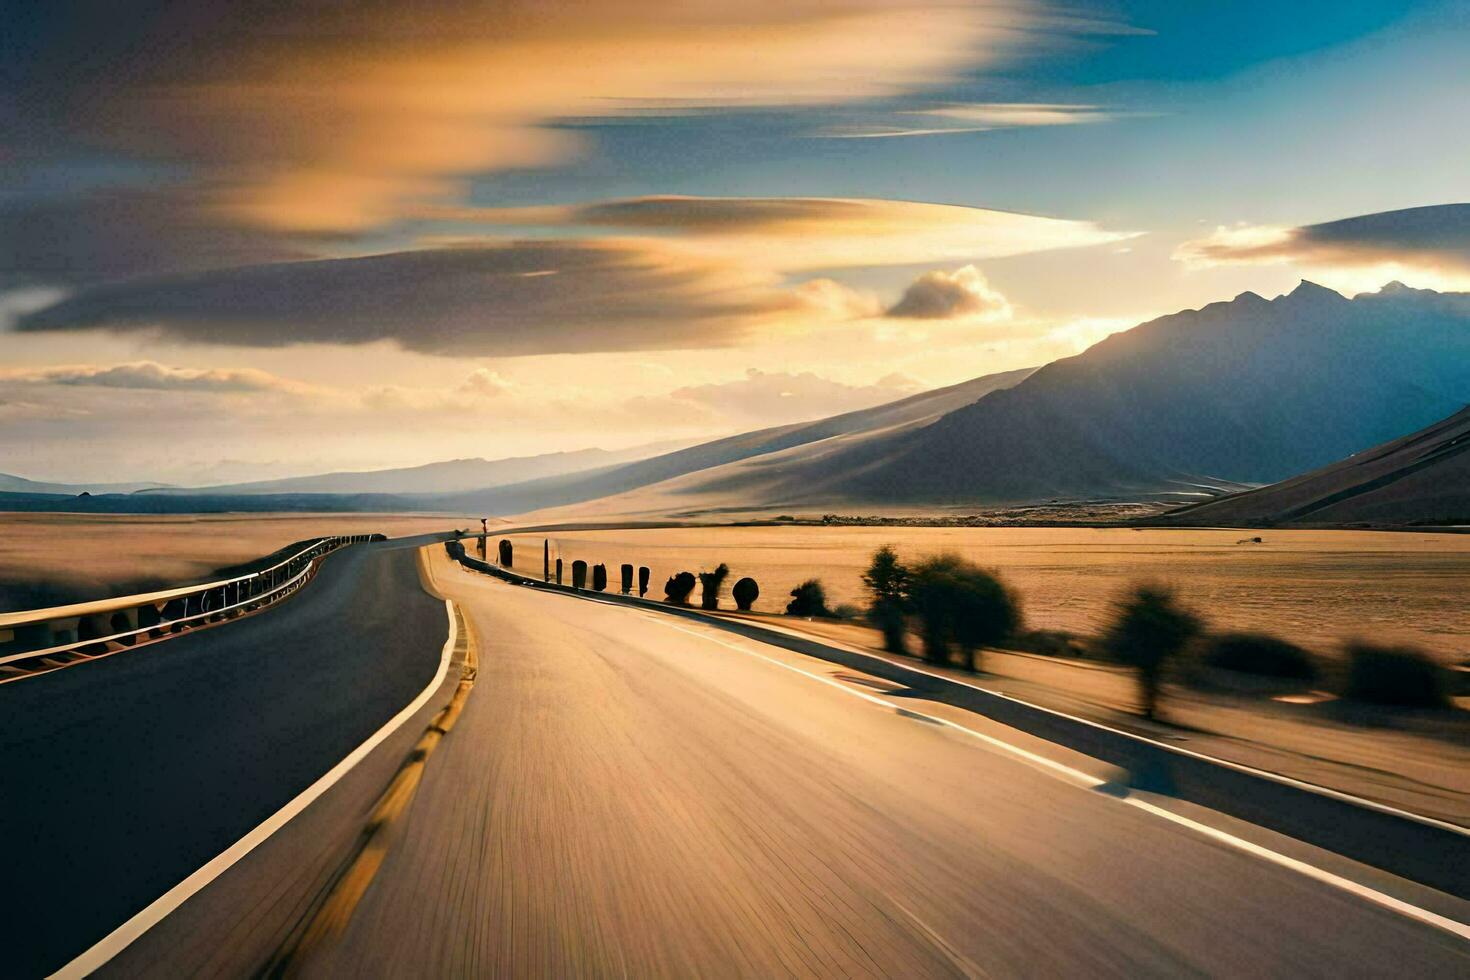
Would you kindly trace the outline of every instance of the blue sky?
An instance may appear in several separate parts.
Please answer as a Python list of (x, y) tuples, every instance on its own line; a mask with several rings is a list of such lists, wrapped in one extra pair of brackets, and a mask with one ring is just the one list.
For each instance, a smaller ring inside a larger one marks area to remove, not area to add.
[[(1350, 293), (1396, 278), (1433, 288), (1467, 289), (1470, 275), (1463, 243), (1462, 210), (1413, 211), (1343, 227), (1375, 234), (1323, 248), (1311, 225), (1470, 200), (1470, 3), (1112, 2), (1061, 6), (1018, 0), (962, 5), (905, 0), (694, 2), (447, 3), (429, 13), (153, 1), (125, 6), (86, 1), (12, 9), (5, 31), (4, 176), (0, 178), (0, 407), (10, 468), (52, 478), (196, 478), (211, 419), (234, 418), (251, 436), (238, 460), (206, 464), (225, 478), (535, 452), (720, 433), (874, 403), (916, 389), (1062, 357), (1145, 318), (1254, 290), (1272, 296), (1307, 276)], [(112, 455), (117, 438), (163, 425), (176, 452)], [(300, 417), (331, 436), (328, 452), (300, 435)]]

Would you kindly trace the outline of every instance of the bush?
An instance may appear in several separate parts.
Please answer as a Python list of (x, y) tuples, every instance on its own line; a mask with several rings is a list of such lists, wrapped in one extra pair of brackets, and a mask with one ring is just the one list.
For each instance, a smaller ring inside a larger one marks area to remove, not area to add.
[(699, 581), (701, 585), (701, 608), (707, 610), (717, 610), (719, 606), (719, 599), (724, 580), (728, 577), (729, 571), (728, 567), (725, 563), (721, 563), (712, 571), (699, 573)]
[(1065, 657), (1080, 659), (1089, 659), (1089, 651), (1084, 641), (1073, 633), (1057, 630), (1030, 630), (1015, 636), (1009, 644), (1009, 648), (1042, 656)]
[(907, 629), (906, 615), (910, 608), (908, 592), (909, 571), (899, 560), (891, 546), (885, 544), (875, 552), (862, 578), (870, 597), (868, 616), (871, 623), (883, 633), (884, 649), (894, 653), (907, 653), (906, 633)]
[(1446, 670), (1422, 651), (1409, 647), (1384, 647), (1361, 642), (1349, 643), (1346, 649), (1348, 664), (1343, 697), (1360, 702), (1399, 707), (1442, 707), (1448, 704)]
[(749, 611), (759, 596), (759, 588), (757, 583), (753, 578), (745, 577), (736, 582), (732, 590), (732, 595), (739, 609), (743, 611)]
[(1226, 633), (1210, 637), (1205, 643), (1202, 655), (1205, 664), (1213, 668), (1264, 677), (1311, 682), (1316, 680), (1318, 673), (1316, 664), (1311, 654), (1299, 646), (1268, 634), (1252, 633)]
[(598, 563), (592, 567), (592, 587), (594, 591), (605, 591), (607, 584), (607, 570), (604, 564)]
[(1113, 660), (1137, 668), (1144, 717), (1156, 718), (1163, 668), (1200, 632), (1201, 624), (1195, 615), (1178, 604), (1171, 590), (1161, 585), (1137, 585), (1114, 604), (1114, 619), (1102, 637), (1101, 647)]
[(678, 605), (687, 605), (689, 597), (692, 593), (696, 584), (695, 576), (691, 572), (683, 571), (667, 579), (664, 589), (666, 602)]
[(907, 589), (909, 602), (920, 620), (925, 659), (942, 665), (949, 662), (951, 645), (960, 648), (966, 670), (976, 670), (976, 649), (995, 644), (1013, 633), (1021, 624), (1020, 608), (1015, 596), (996, 575), (954, 554), (942, 554), (920, 561), (909, 571)]
[(824, 588), (819, 579), (809, 579), (799, 585), (790, 592), (791, 599), (786, 608), (786, 614), (796, 616), (829, 616)]
[(831, 614), (834, 618), (841, 620), (856, 620), (861, 618), (864, 614), (863, 609), (855, 604), (847, 603), (841, 603), (832, 609)]

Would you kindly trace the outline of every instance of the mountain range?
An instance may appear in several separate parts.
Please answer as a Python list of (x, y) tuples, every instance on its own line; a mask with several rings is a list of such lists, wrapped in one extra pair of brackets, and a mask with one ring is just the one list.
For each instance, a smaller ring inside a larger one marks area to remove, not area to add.
[(170, 487), (160, 492), (214, 496), (300, 494), (376, 494), (425, 495), (463, 492), (618, 465), (664, 454), (685, 446), (689, 440), (659, 442), (616, 451), (595, 448), (504, 459), (465, 458), (409, 467), (367, 471), (342, 471), (297, 477), (193, 488)]
[(1196, 526), (1234, 526), (1249, 527), (1305, 525), (1339, 526), (1344, 524), (1470, 526), (1470, 410), (1470, 406), (1450, 417), (1411, 434), (1286, 481), (1173, 511), (1161, 518), (1161, 523)]
[(1310, 473), (1440, 422), (1470, 403), (1470, 294), (1442, 293), (1395, 284), (1351, 298), (1305, 281), (1290, 293), (1269, 300), (1253, 293), (1156, 319), (1109, 337), (1079, 354), (1041, 367), (995, 374), (828, 419), (769, 428), (664, 452), (646, 446), (641, 458), (622, 459), (599, 450), (497, 461), (465, 460), (373, 473), (344, 473), (195, 490), (151, 492), (147, 508), (187, 509), (190, 499), (225, 507), (248, 499), (248, 508), (434, 510), (560, 521), (595, 517), (653, 519), (867, 509), (911, 513), (1052, 500), (1157, 500), (1191, 504)]
[[(1292, 292), (1270, 301), (1254, 293), (1157, 319), (1105, 339), (1079, 355), (1058, 361), (943, 414), (907, 426), (812, 444), (799, 453), (773, 452), (602, 500), (581, 509), (625, 515), (742, 509), (958, 508), (1057, 499), (1158, 499), (1188, 502), (1282, 480), (1431, 424), (1470, 402), (1470, 295), (1411, 289), (1396, 283), (1352, 299), (1305, 281)], [(604, 494), (590, 492), (573, 502), (563, 486), (545, 505), (590, 501)], [(506, 487), (504, 499), (525, 503), (517, 487)], [(566, 517), (566, 507), (536, 517)]]

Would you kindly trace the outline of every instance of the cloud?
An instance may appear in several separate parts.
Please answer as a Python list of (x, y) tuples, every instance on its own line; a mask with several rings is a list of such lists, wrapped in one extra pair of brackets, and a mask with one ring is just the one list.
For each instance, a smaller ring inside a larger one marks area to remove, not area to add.
[(95, 191), (75, 196), (13, 203), (0, 208), (0, 254), (5, 256), (3, 275), (17, 282), (74, 285), (163, 273), (188, 272), (246, 264), (306, 258), (310, 254), (299, 245), (288, 243), (275, 233), (242, 227), (206, 207), (204, 197), (195, 191), (116, 189), (107, 192)]
[(908, 286), (899, 301), (886, 311), (885, 315), (892, 318), (931, 319), (949, 319), (963, 317), (984, 317), (988, 319), (1008, 319), (1012, 314), (1010, 303), (1001, 293), (993, 289), (975, 266), (967, 265), (951, 273), (940, 270), (925, 273)]
[(705, 409), (726, 420), (749, 424), (771, 424), (817, 418), (879, 405), (922, 390), (918, 383), (901, 375), (891, 374), (874, 385), (851, 385), (825, 378), (812, 373), (765, 372), (751, 367), (744, 377), (734, 381), (682, 387), (672, 391), (668, 397), (677, 405), (681, 403)]
[(16, 331), (31, 332), (105, 328), (191, 342), (273, 347), (309, 342), (352, 345), (391, 339), (408, 350), (445, 355), (499, 356), (606, 351), (709, 348), (735, 345), (763, 327), (800, 317), (821, 318), (834, 316), (833, 287), (786, 289), (775, 274), (669, 254), (644, 243), (603, 240), (518, 242), (445, 247), (354, 258), (271, 264), (105, 284), (81, 291), (54, 306), (18, 317)]
[[(647, 233), (637, 237), (444, 243), (411, 251), (337, 259), (269, 263), (105, 283), (79, 290), (53, 306), (17, 316), (15, 330), (34, 332), (102, 328), (202, 343), (269, 347), (303, 343), (363, 344), (387, 340), (421, 353), (495, 356), (726, 347), (777, 331), (876, 316), (882, 308), (875, 298), (825, 277), (795, 282), (790, 278), (818, 268), (855, 267), (1013, 254), (1114, 241), (1127, 236), (1081, 222), (959, 206), (859, 199), (655, 197), (577, 205), (472, 211), (467, 215), (492, 224), (565, 226)], [(953, 315), (1004, 315), (1009, 305), (971, 268), (921, 286), (931, 293), (948, 287)], [(918, 294), (894, 316), (939, 316), (934, 297), (921, 309)]]
[(784, 271), (891, 265), (1010, 256), (1055, 249), (1093, 246), (1135, 237), (1133, 233), (1108, 231), (1091, 223), (973, 207), (876, 199), (808, 198), (733, 198), (652, 196), (581, 204), (511, 208), (454, 208), (426, 212), (431, 217), (509, 226), (545, 226), (605, 229), (658, 234), (663, 248), (706, 261), (746, 264)]
[(49, 34), (23, 49), (6, 77), (17, 81), (15, 103), (26, 115), (22, 131), (100, 146), (186, 175), (189, 191), (206, 197), (203, 209), (260, 227), (293, 232), (357, 231), (390, 223), (409, 205), (457, 197), (465, 174), (555, 164), (576, 152), (580, 140), (558, 120), (616, 115), (673, 99), (688, 113), (735, 107), (806, 106), (887, 97), (945, 83), (1037, 39), (1032, 0), (997, 0), (981, 5), (934, 4), (903, 0), (720, 0), (674, 5), (653, 0), (583, 0), (554, 4), (458, 0), (422, 10), (395, 5), (282, 4), (263, 0), (203, 0), (130, 17), (100, 2), (46, 24)]
[(314, 390), (308, 386), (255, 369), (199, 369), (175, 367), (147, 361), (107, 366), (83, 365), (0, 371), (0, 382), (78, 387), (115, 388), (157, 391), (183, 391), (229, 393), (246, 393), (265, 392), (305, 394)]
[(1217, 228), (1211, 235), (1179, 245), (1173, 256), (1193, 269), (1223, 265), (1289, 263), (1327, 270), (1358, 271), (1361, 283), (1380, 284), (1388, 279), (1403, 278), (1425, 286), (1444, 289), (1470, 288), (1470, 204), (1447, 204), (1384, 212), (1299, 227), (1244, 225)]
[(962, 103), (923, 109), (897, 110), (848, 125), (831, 126), (815, 134), (821, 138), (841, 139), (890, 138), (982, 132), (1000, 129), (1023, 128), (1105, 123), (1147, 114), (1121, 111), (1098, 105), (1047, 103)]

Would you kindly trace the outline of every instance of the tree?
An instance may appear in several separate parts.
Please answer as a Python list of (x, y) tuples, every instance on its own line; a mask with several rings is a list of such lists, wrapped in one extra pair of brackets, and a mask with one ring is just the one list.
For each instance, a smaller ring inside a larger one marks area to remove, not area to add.
[(728, 566), (724, 563), (720, 563), (713, 571), (701, 572), (698, 576), (701, 587), (701, 608), (705, 610), (717, 610), (719, 606), (719, 598), (723, 583), (728, 576), (729, 572)]
[(667, 580), (664, 589), (666, 602), (677, 605), (687, 605), (689, 596), (694, 590), (696, 583), (695, 575), (686, 571), (681, 571)]
[(1114, 660), (1137, 668), (1140, 688), (1142, 712), (1146, 718), (1155, 719), (1164, 668), (1201, 631), (1201, 622), (1197, 616), (1179, 604), (1171, 589), (1162, 585), (1142, 584), (1134, 587), (1114, 604), (1114, 618), (1102, 637), (1102, 647)]
[(732, 595), (740, 611), (749, 611), (759, 595), (759, 588), (755, 579), (749, 577), (745, 577), (736, 582), (732, 590)]
[(790, 592), (791, 599), (786, 608), (786, 615), (803, 616), (830, 616), (826, 604), (825, 590), (819, 579), (809, 579), (799, 585)]
[(955, 554), (945, 553), (924, 559), (910, 570), (907, 586), (909, 602), (920, 620), (925, 659), (936, 664), (948, 664), (952, 645), (959, 647), (966, 670), (976, 670), (976, 650), (1000, 641), (1019, 628), (1021, 621), (1019, 605), (1014, 595), (995, 574)]
[(885, 650), (896, 653), (907, 653), (906, 630), (906, 615), (910, 608), (908, 592), (909, 576), (908, 570), (900, 561), (891, 546), (884, 545), (874, 553), (869, 566), (861, 577), (870, 597), (868, 612), (869, 620), (883, 632)]

